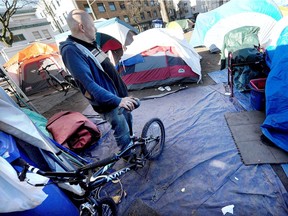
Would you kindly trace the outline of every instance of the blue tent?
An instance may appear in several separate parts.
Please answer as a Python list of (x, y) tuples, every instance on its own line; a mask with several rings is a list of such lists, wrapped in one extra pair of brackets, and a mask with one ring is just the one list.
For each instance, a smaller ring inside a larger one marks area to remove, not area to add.
[(264, 122), (261, 127), (263, 134), (276, 145), (284, 150), (288, 151), (288, 96), (287, 92), (288, 88), (288, 70), (287, 72), (288, 64), (288, 23), (287, 27), (283, 29), (277, 41), (277, 46), (273, 47), (267, 47), (267, 61), (269, 66), (271, 70), (268, 76), (265, 89), (266, 99), (266, 118)]

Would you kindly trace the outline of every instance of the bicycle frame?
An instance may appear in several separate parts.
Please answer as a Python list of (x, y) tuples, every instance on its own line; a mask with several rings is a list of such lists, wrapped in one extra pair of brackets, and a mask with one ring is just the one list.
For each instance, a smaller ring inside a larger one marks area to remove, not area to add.
[[(24, 181), (27, 172), (30, 171), (49, 178), (55, 183), (61, 183), (66, 182), (73, 184), (78, 184), (86, 190), (92, 190), (118, 178), (126, 173), (139, 167), (143, 167), (146, 159), (144, 155), (142, 155), (142, 158), (137, 158), (137, 153), (133, 152), (131, 155), (131, 157), (136, 160), (130, 160), (132, 161), (122, 168), (114, 172), (109, 174), (105, 174), (105, 172), (114, 166), (116, 162), (120, 160), (125, 153), (129, 151), (137, 148), (141, 148), (142, 145), (146, 145), (147, 142), (155, 141), (155, 138), (147, 138), (143, 139), (141, 138), (137, 138), (133, 145), (122, 151), (113, 155), (102, 160), (91, 163), (84, 166), (75, 171), (59, 172), (42, 171), (35, 167), (24, 162), (25, 163), (24, 167), (22, 171), (19, 175), (19, 180)], [(100, 167), (100, 169), (93, 174), (88, 175), (92, 170)], [(37, 184), (36, 186), (45, 186), (45, 184)]]
[[(29, 164), (20, 157), (13, 161), (14, 166), (22, 167), (22, 171), (18, 175), (19, 181), (25, 181), (29, 184), (35, 186), (45, 186), (48, 184), (57, 184), (61, 187), (61, 183), (68, 183), (71, 185), (77, 185), (82, 191), (67, 190), (71, 200), (78, 206), (82, 215), (100, 213), (102, 216), (102, 210), (107, 211), (106, 210), (114, 215), (117, 211), (116, 205), (113, 199), (115, 197), (108, 194), (110, 190), (109, 188), (102, 189), (105, 185), (110, 186), (109, 182), (115, 183), (114, 180), (119, 180), (116, 182), (119, 182), (121, 176), (133, 170), (144, 167), (146, 160), (152, 160), (157, 158), (162, 152), (165, 140), (165, 129), (161, 120), (157, 118), (151, 118), (144, 126), (140, 137), (134, 137), (132, 140), (134, 145), (129, 145), (126, 149), (102, 160), (94, 162), (86, 162), (82, 161), (78, 164), (80, 168), (73, 169), (63, 169), (66, 171), (43, 171)], [(44, 176), (50, 179), (48, 182), (36, 183), (26, 178), (26, 173), (29, 171)], [(111, 169), (122, 157), (125, 161), (128, 157), (128, 163), (114, 171)], [(121, 182), (121, 192), (120, 199), (124, 195)], [(82, 163), (86, 165), (81, 165)]]
[(60, 73), (64, 80), (60, 80), (58, 77), (53, 74), (50, 73), (48, 69), (50, 67), (56, 64), (50, 64), (43, 67), (38, 70), (38, 73), (42, 72), (48, 75), (48, 77), (46, 79), (49, 85), (51, 85), (50, 82), (50, 81), (55, 82), (60, 86), (61, 86), (63, 92), (64, 91), (66, 96), (67, 92), (68, 94), (69, 88), (69, 87), (73, 87), (76, 88), (76, 84), (74, 80), (73, 82), (73, 77), (69, 75), (64, 76), (63, 74), (64, 70), (62, 69), (61, 68), (58, 72), (59, 75)]

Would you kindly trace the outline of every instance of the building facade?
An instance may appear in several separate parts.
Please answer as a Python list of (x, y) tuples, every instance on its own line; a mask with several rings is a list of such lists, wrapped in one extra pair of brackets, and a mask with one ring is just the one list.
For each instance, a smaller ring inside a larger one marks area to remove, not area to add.
[(13, 33), (13, 39), (14, 41), (12, 47), (7, 47), (2, 43), (0, 43), (0, 64), (3, 64), (20, 50), (26, 47), (27, 45), (36, 41), (45, 42), (53, 41), (54, 35), (55, 33), (51, 27), (50, 22), (48, 22), (46, 18), (41, 18), (39, 19), (36, 15), (36, 9), (31, 7), (20, 9), (10, 18), (9, 28)]
[(20, 9), (11, 17), (9, 27), (12, 32), (13, 32), (14, 45), (17, 45), (30, 43), (35, 41), (39, 41), (45, 39), (49, 39), (53, 38), (54, 34), (54, 32), (51, 27), (50, 23), (48, 22), (46, 18), (43, 18), (39, 19), (36, 15), (36, 9), (31, 7), (31, 8)]
[(74, 0), (39, 0), (37, 7), (37, 10), (36, 15), (40, 18), (46, 18), (50, 23), (53, 30), (56, 34), (61, 33), (62, 33), (69, 30), (69, 29), (66, 22), (66, 18), (69, 12), (74, 9), (79, 7), (77, 7), (77, 5)]
[(146, 0), (138, 1), (140, 0), (112, 1), (104, 1), (80, 0), (76, 0), (76, 3), (79, 9), (83, 9), (84, 10), (93, 16), (94, 20), (102, 18), (107, 19), (111, 18), (116, 17), (137, 28), (141, 31), (149, 29), (151, 25), (152, 20), (161, 18), (160, 5), (157, 0)]
[(97, 0), (39, 0), (37, 11), (38, 17), (43, 18), (47, 18), (48, 22), (50, 22), (53, 30), (57, 33), (68, 31), (68, 27), (66, 23), (66, 15), (73, 9), (78, 8), (84, 10), (90, 14), (93, 18), (95, 20), (103, 18), (106, 19), (116, 17), (139, 29), (141, 32), (152, 27), (152, 21), (160, 19), (164, 22), (164, 24), (177, 19), (193, 19), (197, 14), (209, 11), (216, 8), (229, 1), (230, 0), (124, 0), (114, 0), (109, 1)]

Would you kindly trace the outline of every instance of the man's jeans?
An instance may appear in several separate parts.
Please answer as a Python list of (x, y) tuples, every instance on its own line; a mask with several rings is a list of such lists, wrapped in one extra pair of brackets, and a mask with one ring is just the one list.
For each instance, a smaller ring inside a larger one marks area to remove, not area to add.
[(125, 148), (131, 141), (130, 135), (134, 134), (133, 133), (132, 128), (132, 115), (130, 111), (124, 110), (122, 114), (118, 115), (118, 108), (116, 108), (111, 111), (106, 113), (101, 113), (100, 116), (111, 124), (112, 128), (113, 131), (114, 129), (114, 136), (118, 146), (121, 150)]

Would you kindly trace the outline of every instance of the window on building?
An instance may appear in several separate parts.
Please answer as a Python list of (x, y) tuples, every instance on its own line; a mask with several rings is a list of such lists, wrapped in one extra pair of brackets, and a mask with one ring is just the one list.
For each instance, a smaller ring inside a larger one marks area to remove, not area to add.
[(130, 20), (128, 16), (126, 15), (123, 16), (125, 22), (128, 23), (130, 22)]
[(145, 0), (144, 3), (145, 6), (149, 6), (148, 1), (149, 0)]
[(56, 1), (57, 5), (60, 7), (61, 6), (59, 1), (57, 0)]
[(156, 5), (155, 4), (154, 0), (150, 0), (150, 5), (152, 6)]
[(51, 4), (53, 7), (55, 11), (57, 9), (54, 3), (52, 1)]
[(42, 32), (44, 36), (44, 37), (48, 39), (49, 38), (51, 38), (51, 36), (48, 30), (47, 29), (43, 29), (45, 30), (42, 30)]
[(147, 14), (149, 18), (152, 18), (152, 16), (150, 11), (147, 11)]
[(155, 9), (153, 12), (153, 16), (156, 17), (158, 17), (157, 12)]
[(114, 2), (108, 2), (110, 10), (111, 11), (116, 11), (116, 8)]
[(13, 41), (16, 42), (25, 41), (26, 39), (23, 34), (19, 34), (17, 35), (13, 35)]
[(68, 15), (68, 13), (66, 12), (64, 12), (63, 15), (64, 18), (66, 19)]
[(41, 39), (42, 39), (42, 37), (40, 33), (38, 32), (40, 31), (33, 31), (32, 33), (36, 40)]
[(84, 4), (83, 7), (84, 5), (84, 11), (90, 14), (92, 13), (91, 8), (88, 4)]
[(106, 10), (103, 3), (97, 3), (98, 11), (101, 12), (106, 12)]
[(61, 16), (59, 16), (59, 19), (62, 25), (64, 25), (65, 24)]
[(145, 20), (145, 17), (144, 12), (141, 12), (140, 14), (141, 20)]
[(119, 7), (123, 10), (125, 10), (126, 9), (124, 1), (120, 1), (122, 2), (119, 2)]

